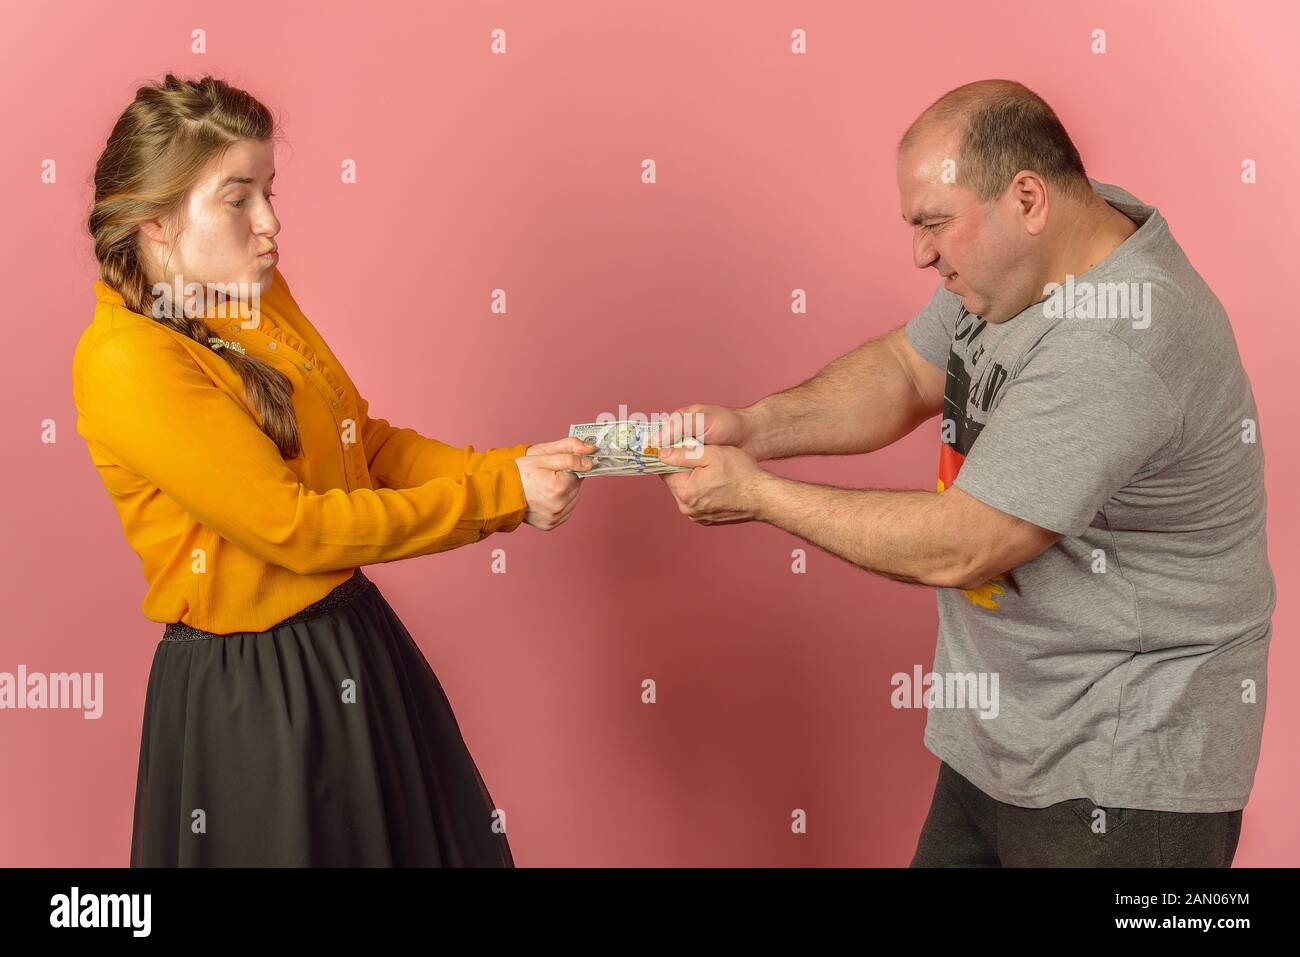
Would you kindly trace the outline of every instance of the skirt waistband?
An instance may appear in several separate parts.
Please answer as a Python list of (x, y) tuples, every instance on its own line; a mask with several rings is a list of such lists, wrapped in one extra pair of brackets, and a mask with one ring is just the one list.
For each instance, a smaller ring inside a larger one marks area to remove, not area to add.
[[(337, 586), (320, 599), (267, 629), (267, 631), (283, 626), (306, 621), (348, 605), (374, 586), (358, 567), (351, 577)], [(194, 627), (181, 621), (165, 625), (163, 640), (190, 640), (226, 637)], [(233, 632), (239, 634), (249, 632)]]

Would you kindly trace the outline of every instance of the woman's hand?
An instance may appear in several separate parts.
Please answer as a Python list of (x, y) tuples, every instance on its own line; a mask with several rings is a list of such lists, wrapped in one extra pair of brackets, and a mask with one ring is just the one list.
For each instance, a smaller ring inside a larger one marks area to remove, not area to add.
[(567, 470), (587, 471), (594, 464), (588, 454), (596, 451), (596, 446), (576, 438), (565, 438), (556, 441), (531, 445), (524, 456), (515, 459), (521, 475), (527, 506), (524, 522), (544, 531), (554, 529), (567, 520), (576, 507), (580, 492), (581, 480)]

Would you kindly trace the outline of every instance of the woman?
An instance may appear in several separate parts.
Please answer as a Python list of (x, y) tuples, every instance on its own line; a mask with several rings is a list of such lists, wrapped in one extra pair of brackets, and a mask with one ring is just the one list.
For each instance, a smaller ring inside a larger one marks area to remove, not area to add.
[(95, 202), (88, 223), (99, 265), (94, 319), (78, 343), (72, 370), (78, 423), (149, 583), (143, 613), (165, 625), (147, 685), (132, 841), (132, 865), (419, 865), (514, 866), (504, 828), (433, 671), (394, 611), (358, 567), (452, 549), (525, 524), (554, 529), (572, 514), (592, 446), (574, 439), (482, 451), (455, 448), (373, 417), (340, 363), (298, 307), (277, 266), (272, 116), (255, 98), (210, 76), (193, 83), (168, 75), (162, 84), (141, 87), (113, 129), (95, 172)]

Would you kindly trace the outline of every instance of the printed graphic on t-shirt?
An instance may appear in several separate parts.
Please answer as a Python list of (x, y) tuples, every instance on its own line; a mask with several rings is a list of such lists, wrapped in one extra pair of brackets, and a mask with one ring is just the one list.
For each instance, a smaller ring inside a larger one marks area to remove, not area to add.
[[(982, 317), (970, 313), (963, 305), (959, 309), (948, 359), (941, 432), (941, 441), (937, 491), (941, 493), (955, 480), (967, 455), (983, 428), (996, 395), (1008, 378), (1008, 371), (996, 362), (982, 362), (986, 351), (983, 336), (988, 324)], [(963, 593), (974, 605), (992, 610), (1000, 609), (998, 597), (1006, 592), (999, 583), (1006, 580), (999, 576), (975, 589), (964, 589)]]

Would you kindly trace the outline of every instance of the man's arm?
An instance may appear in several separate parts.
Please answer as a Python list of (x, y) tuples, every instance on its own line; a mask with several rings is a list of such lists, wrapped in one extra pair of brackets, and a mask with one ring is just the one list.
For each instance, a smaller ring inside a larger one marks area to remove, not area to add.
[(755, 517), (783, 529), (862, 568), (899, 581), (936, 587), (973, 589), (1037, 556), (1062, 536), (989, 506), (953, 486), (942, 493), (906, 490), (858, 490), (805, 483), (768, 474), (757, 486)]
[(705, 525), (762, 519), (866, 569), (902, 581), (968, 590), (1032, 559), (1064, 536), (1079, 537), (1118, 491), (1172, 462), (1182, 447), (1185, 417), (1180, 403), (1151, 364), (1126, 341), (1109, 330), (1062, 324), (1031, 350), (1018, 374), (1009, 382), (954, 479), (942, 492), (845, 489), (797, 482), (768, 473), (742, 448), (706, 445), (693, 462), (683, 449), (665, 449), (660, 455), (667, 464), (688, 466), (690, 471), (663, 475), (683, 514)]
[(830, 362), (818, 375), (790, 389), (769, 396), (740, 411), (749, 420), (751, 436), (748, 446), (759, 460), (814, 454), (853, 454), (873, 451), (893, 443), (942, 410), (946, 373), (923, 358), (911, 345), (902, 326)]
[(1062, 533), (1030, 522), (980, 501), (955, 484), (944, 491), (851, 489), (800, 482), (763, 470), (748, 452), (735, 446), (705, 446), (695, 462), (683, 448), (664, 448), (659, 455), (667, 464), (688, 466), (689, 471), (661, 476), (676, 499), (679, 511), (693, 521), (710, 525), (759, 520), (779, 527), (862, 568), (899, 581), (930, 586), (971, 589), (1034, 558), (1057, 541)]

